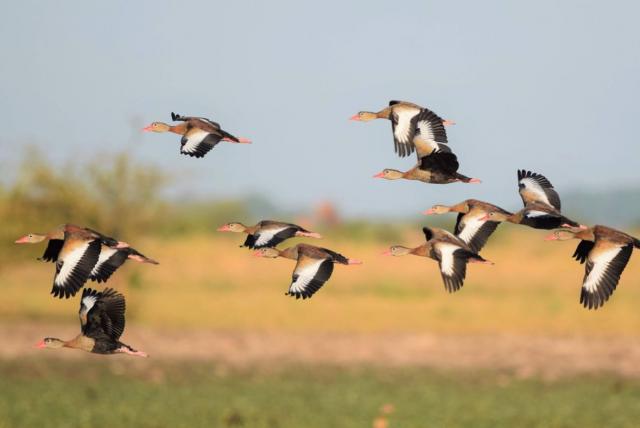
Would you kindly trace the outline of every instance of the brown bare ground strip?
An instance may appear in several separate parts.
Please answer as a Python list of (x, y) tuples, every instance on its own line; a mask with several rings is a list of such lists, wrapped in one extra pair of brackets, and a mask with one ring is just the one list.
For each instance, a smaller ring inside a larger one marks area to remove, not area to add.
[[(155, 361), (190, 360), (210, 361), (238, 368), (285, 366), (291, 364), (394, 367), (421, 367), (437, 369), (467, 370), (480, 369), (504, 371), (523, 377), (540, 376), (547, 379), (605, 372), (627, 377), (640, 378), (640, 340), (625, 338), (550, 337), (507, 335), (445, 335), (422, 333), (369, 334), (353, 333), (302, 333), (226, 331), (174, 331), (132, 328), (125, 333), (124, 341), (149, 353)], [(61, 324), (20, 323), (0, 326), (0, 333), (5, 339), (0, 350), (0, 359), (14, 359), (26, 356), (35, 356), (76, 359), (91, 358), (130, 358), (123, 356), (94, 356), (73, 350), (37, 350), (32, 345), (45, 335), (72, 338), (77, 332), (77, 326)]]

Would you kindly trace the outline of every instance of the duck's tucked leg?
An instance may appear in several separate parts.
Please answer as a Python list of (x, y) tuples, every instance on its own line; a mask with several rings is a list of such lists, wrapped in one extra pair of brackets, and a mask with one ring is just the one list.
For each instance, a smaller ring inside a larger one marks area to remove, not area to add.
[(126, 345), (122, 345), (113, 352), (118, 353), (123, 353), (134, 356), (145, 357), (149, 357), (147, 356), (149, 355), (142, 351), (138, 351)]
[(442, 122), (444, 126), (451, 126), (456, 124), (456, 122), (451, 120), (445, 119), (444, 118)]
[(307, 237), (315, 238), (319, 239), (323, 237), (318, 233), (314, 232), (307, 232), (297, 231), (294, 236)]

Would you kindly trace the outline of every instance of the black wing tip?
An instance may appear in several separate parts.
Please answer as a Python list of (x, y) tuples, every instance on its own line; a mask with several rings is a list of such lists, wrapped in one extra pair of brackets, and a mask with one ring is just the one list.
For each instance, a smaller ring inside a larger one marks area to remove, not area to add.
[(182, 118), (180, 114), (177, 114), (173, 112), (171, 112), (171, 117), (172, 121), (177, 121), (182, 119), (180, 118)]
[(592, 310), (596, 310), (603, 306), (610, 296), (610, 294), (603, 294), (601, 295), (597, 293), (591, 293), (581, 288), (580, 303), (587, 309)]

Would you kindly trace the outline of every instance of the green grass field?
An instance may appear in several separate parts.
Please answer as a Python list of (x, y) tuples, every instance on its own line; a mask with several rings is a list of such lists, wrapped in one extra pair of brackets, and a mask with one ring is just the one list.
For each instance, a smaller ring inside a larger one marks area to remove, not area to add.
[[(475, 427), (636, 427), (640, 418), (640, 382), (601, 377), (555, 381), (549, 384), (538, 380), (518, 380), (505, 374), (486, 373), (436, 372), (414, 368), (398, 369), (349, 369), (297, 367), (281, 370), (230, 371), (211, 363), (187, 364), (167, 364), (96, 360), (71, 362), (54, 359), (33, 359), (20, 362), (0, 362), (0, 427), (8, 427), (254, 427), (258, 428), (291, 427)], [(382, 406), (392, 407), (392, 411), (380, 418)]]
[[(89, 355), (70, 350), (38, 351), (30, 345), (48, 335), (70, 338), (77, 332), (78, 299), (54, 300), (48, 295), (54, 266), (37, 261), (43, 246), (7, 248), (21, 255), (19, 262), (1, 264), (0, 328), (6, 344), (0, 348), (0, 428), (39, 427), (341, 427), (636, 427), (640, 418), (640, 380), (634, 359), (638, 352), (640, 259), (633, 257), (611, 301), (598, 311), (586, 311), (577, 301), (584, 268), (570, 259), (575, 243), (544, 243), (542, 232), (503, 227), (489, 244), (484, 255), (497, 263), (493, 266), (471, 266), (464, 288), (452, 296), (444, 291), (434, 262), (414, 257), (390, 258), (379, 255), (387, 244), (376, 241), (349, 242), (328, 237), (318, 243), (365, 261), (363, 266), (337, 267), (331, 281), (310, 301), (297, 301), (284, 296), (294, 264), (286, 260), (260, 260), (238, 246), (242, 236), (211, 234), (186, 238), (151, 238), (134, 243), (161, 263), (158, 267), (128, 263), (107, 283), (127, 295), (127, 327), (122, 340), (151, 353), (150, 360)], [(276, 348), (297, 350), (291, 360), (274, 360)], [(423, 239), (416, 231), (403, 234), (399, 241), (411, 245)], [(466, 360), (462, 368), (450, 369), (447, 361)], [(348, 358), (352, 354), (374, 363), (370, 366)], [(385, 350), (391, 346), (396, 360), (387, 361)], [(404, 351), (413, 356), (408, 362), (396, 355)], [(411, 334), (432, 334), (435, 339), (415, 337)], [(501, 362), (517, 361), (510, 371)], [(381, 417), (381, 407), (395, 408)]]

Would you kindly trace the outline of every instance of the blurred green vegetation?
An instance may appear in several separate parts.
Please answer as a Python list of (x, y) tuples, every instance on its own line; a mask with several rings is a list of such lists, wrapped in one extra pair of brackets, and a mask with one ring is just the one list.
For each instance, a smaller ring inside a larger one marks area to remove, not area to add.
[(552, 380), (520, 379), (508, 373), (484, 372), (444, 372), (412, 368), (394, 369), (293, 366), (288, 369), (243, 371), (204, 362), (158, 363), (111, 357), (77, 361), (38, 358), (0, 363), (0, 427), (161, 427), (250, 427), (254, 428), (401, 427), (472, 427), (476, 428), (521, 427), (636, 427), (640, 418), (640, 382), (607, 376)]

